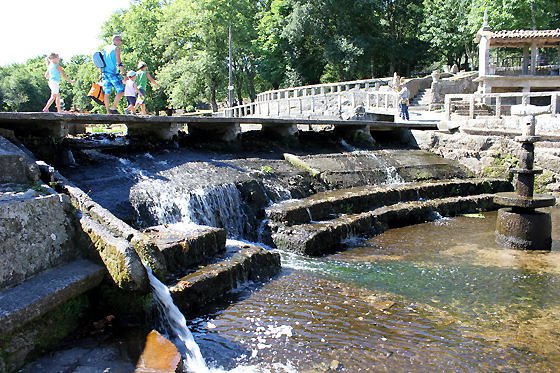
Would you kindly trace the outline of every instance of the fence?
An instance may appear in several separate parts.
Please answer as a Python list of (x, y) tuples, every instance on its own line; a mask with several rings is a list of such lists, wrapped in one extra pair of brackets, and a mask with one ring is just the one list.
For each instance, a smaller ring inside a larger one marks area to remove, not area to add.
[[(370, 79), (362, 80), (296, 87), (259, 93), (255, 102), (224, 109), (223, 113), (217, 114), (227, 117), (264, 116), (289, 117), (293, 116), (322, 117), (339, 116), (345, 104), (356, 106), (363, 92), (375, 92), (380, 90), (381, 86), (388, 84), (388, 79)], [(386, 104), (387, 98), (375, 98), (372, 102), (380, 104), (390, 108), (391, 104)]]
[[(477, 93), (473, 94), (449, 94), (445, 96), (445, 116), (446, 120), (450, 121), (452, 112), (460, 116), (468, 116), (469, 119), (474, 119), (477, 111), (477, 104), (479, 111), (485, 111), (487, 116), (491, 115), (499, 118), (504, 115), (511, 115), (510, 106), (519, 104), (524, 105), (531, 104), (541, 106), (550, 105), (551, 116), (555, 117), (557, 113), (559, 92), (530, 92), (526, 93), (495, 93), (481, 94)], [(460, 110), (468, 107), (468, 110)]]

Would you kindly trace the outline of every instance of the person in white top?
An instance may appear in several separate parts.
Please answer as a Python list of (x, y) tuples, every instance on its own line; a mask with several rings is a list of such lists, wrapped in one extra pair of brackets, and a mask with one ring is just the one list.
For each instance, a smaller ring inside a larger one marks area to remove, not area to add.
[(127, 100), (128, 106), (124, 113), (129, 114), (135, 114), (136, 106), (135, 108), (136, 102), (136, 91), (141, 95), (141, 93), (137, 86), (136, 81), (136, 72), (131, 70), (127, 74), (128, 79), (126, 80), (124, 94)]

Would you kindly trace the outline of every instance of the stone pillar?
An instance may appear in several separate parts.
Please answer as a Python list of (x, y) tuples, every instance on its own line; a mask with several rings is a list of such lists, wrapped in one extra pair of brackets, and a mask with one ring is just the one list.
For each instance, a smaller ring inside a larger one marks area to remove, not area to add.
[(490, 58), (489, 47), (489, 40), (487, 36), (483, 34), (480, 38), (479, 47), (479, 76), (484, 76), (488, 75), (489, 69), (489, 62)]
[(523, 47), (523, 56), (522, 71), (522, 75), (528, 75), (529, 73), (529, 65), (530, 53), (529, 51), (530, 49), (528, 45), (527, 45)]
[(533, 42), (531, 46), (531, 58), (530, 75), (534, 75), (536, 74), (537, 58), (537, 49), (536, 42)]

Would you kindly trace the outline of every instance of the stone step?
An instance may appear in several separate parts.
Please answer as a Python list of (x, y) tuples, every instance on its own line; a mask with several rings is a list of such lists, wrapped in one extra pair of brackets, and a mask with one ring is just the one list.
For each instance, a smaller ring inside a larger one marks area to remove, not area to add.
[(255, 282), (260, 282), (275, 275), (281, 268), (280, 254), (270, 251), (258, 246), (238, 241), (228, 241), (227, 250), (222, 259), (195, 272), (181, 278), (173, 283), (169, 288), (174, 302), (183, 314), (192, 311), (236, 288), (250, 281)]
[(465, 196), (483, 193), (493, 193), (513, 190), (511, 183), (505, 180), (495, 179), (458, 179), (455, 180), (420, 182), (392, 185), (373, 185), (322, 192), (301, 200), (288, 200), (272, 205), (266, 209), (266, 215), (272, 228), (277, 224), (288, 226), (332, 219), (340, 214), (351, 214), (360, 213), (378, 207), (402, 202), (445, 197)]
[(52, 310), (63, 303), (99, 285), (106, 271), (104, 267), (92, 263), (86, 260), (80, 260), (63, 266), (52, 269), (17, 286), (0, 292), (0, 335), (6, 334), (40, 316)]
[(274, 243), (279, 249), (305, 255), (316, 255), (334, 249), (339, 249), (344, 241), (349, 237), (367, 234), (379, 234), (388, 229), (435, 220), (439, 216), (435, 213), (445, 216), (451, 216), (459, 214), (495, 209), (497, 205), (493, 203), (494, 194), (482, 194), (480, 195), (443, 198), (424, 201), (401, 202), (393, 205), (380, 207), (376, 209), (358, 214), (344, 215), (331, 220), (294, 226), (283, 226), (278, 228), (272, 236)]
[(44, 195), (35, 190), (30, 189), (23, 193), (14, 193), (7, 189), (1, 188), (0, 193), (0, 234), (3, 242), (0, 248), (0, 290), (16, 286), (52, 268), (75, 261), (79, 256), (80, 248), (71, 240), (74, 235), (73, 208), (67, 196), (58, 194)]
[(179, 271), (184, 271), (189, 268), (200, 264), (217, 255), (223, 254), (226, 250), (226, 236), (227, 234), (225, 229), (191, 224), (173, 224), (165, 226), (161, 225), (147, 228), (142, 232), (149, 236), (158, 246), (166, 261), (167, 267), (167, 271), (171, 273)]

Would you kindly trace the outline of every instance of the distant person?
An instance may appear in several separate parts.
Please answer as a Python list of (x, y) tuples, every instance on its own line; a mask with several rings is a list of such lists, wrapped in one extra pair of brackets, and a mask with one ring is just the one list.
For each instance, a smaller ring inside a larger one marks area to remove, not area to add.
[(402, 83), (401, 86), (401, 90), (399, 93), (400, 100), (399, 101), (400, 110), (401, 118), (404, 120), (409, 120), (409, 116), (408, 107), (409, 103), (410, 93), (407, 87), (406, 83)]
[(394, 72), (394, 75), (392, 80), (392, 84), (393, 88), (398, 90), (398, 89), (400, 86), (400, 76), (396, 73), (398, 72)]
[(141, 93), (137, 86), (136, 81), (136, 75), (137, 75), (135, 71), (132, 70), (127, 73), (128, 80), (125, 83), (125, 87), (124, 94), (127, 100), (128, 106), (124, 113), (129, 114), (135, 114), (136, 109), (135, 104), (136, 106), (136, 93), (141, 94)]
[[(112, 44), (108, 45), (103, 49), (102, 54), (106, 65), (101, 69), (104, 95), (104, 101), (107, 114), (118, 114), (117, 105), (124, 94), (124, 85), (119, 70), (125, 78), (126, 82), (125, 70), (121, 58), (121, 51), (119, 48), (123, 43), (121, 35), (114, 35), (112, 39)], [(109, 97), (113, 88), (115, 89), (116, 95), (114, 102), (111, 106)]]
[(46, 59), (47, 68), (46, 70), (45, 77), (48, 81), (48, 85), (51, 91), (51, 95), (45, 106), (42, 111), (45, 112), (49, 112), (49, 107), (55, 102), (58, 114), (64, 112), (61, 107), (60, 84), (60, 79), (61, 75), (71, 84), (75, 83), (75, 80), (70, 80), (65, 73), (62, 68), (59, 64), (60, 60), (59, 55), (55, 53), (51, 53)]
[(139, 61), (137, 69), (138, 69), (137, 74), (137, 86), (141, 93), (138, 98), (136, 105), (136, 109), (140, 106), (142, 115), (146, 115), (145, 101), (147, 85), (148, 79), (154, 84), (156, 88), (160, 88), (157, 83), (151, 76), (147, 70), (147, 64), (143, 61)]

